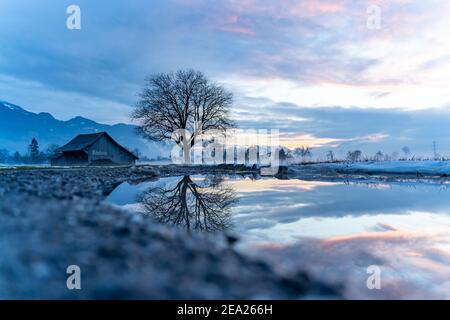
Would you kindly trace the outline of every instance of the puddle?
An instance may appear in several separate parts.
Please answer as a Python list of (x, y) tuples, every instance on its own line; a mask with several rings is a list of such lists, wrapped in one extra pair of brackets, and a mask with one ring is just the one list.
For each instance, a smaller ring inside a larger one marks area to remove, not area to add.
[[(266, 178), (203, 176), (199, 175), (166, 178), (133, 186), (124, 183), (110, 194), (107, 201), (153, 218), (160, 222), (191, 230), (213, 232), (226, 230), (240, 236), (238, 249), (257, 255), (265, 255), (282, 269), (306, 267), (318, 276), (346, 284), (349, 298), (450, 298), (450, 190), (440, 185), (413, 183), (406, 184), (354, 183), (292, 180), (282, 180)], [(366, 285), (367, 268), (372, 265), (379, 266), (382, 273), (382, 290), (369, 290)]]

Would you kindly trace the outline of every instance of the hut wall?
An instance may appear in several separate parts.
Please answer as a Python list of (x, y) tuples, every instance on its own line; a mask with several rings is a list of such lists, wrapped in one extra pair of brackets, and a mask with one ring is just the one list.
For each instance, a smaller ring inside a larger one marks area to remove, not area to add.
[(89, 156), (89, 162), (102, 161), (109, 161), (115, 164), (131, 164), (135, 163), (135, 159), (126, 151), (119, 147), (108, 138), (103, 136), (96, 142), (86, 150)]
[(63, 155), (58, 158), (52, 159), (51, 161), (51, 165), (54, 166), (78, 166), (87, 165), (88, 163), (88, 156), (85, 152), (81, 151), (79, 152), (64, 152)]

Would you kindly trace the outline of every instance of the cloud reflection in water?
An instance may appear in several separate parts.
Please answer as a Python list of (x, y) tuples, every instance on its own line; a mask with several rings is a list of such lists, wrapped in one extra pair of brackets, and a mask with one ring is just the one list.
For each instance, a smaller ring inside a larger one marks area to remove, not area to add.
[[(218, 179), (202, 176), (162, 178), (137, 189), (133, 199), (141, 199), (139, 206), (162, 222), (191, 229), (214, 231), (228, 228), (242, 239), (237, 248), (250, 254), (263, 255), (284, 272), (294, 272), (299, 269), (307, 269), (321, 278), (340, 283), (345, 283), (348, 298), (450, 298), (450, 206), (449, 190), (439, 185), (415, 183), (406, 184), (350, 183), (229, 177)], [(367, 268), (370, 264), (382, 266), (382, 290), (368, 290), (366, 286)], [(202, 202), (208, 204), (212, 211), (200, 211)], [(121, 205), (131, 206), (130, 201), (122, 200)], [(113, 193), (110, 198), (121, 198)], [(179, 209), (171, 208), (175, 203)]]

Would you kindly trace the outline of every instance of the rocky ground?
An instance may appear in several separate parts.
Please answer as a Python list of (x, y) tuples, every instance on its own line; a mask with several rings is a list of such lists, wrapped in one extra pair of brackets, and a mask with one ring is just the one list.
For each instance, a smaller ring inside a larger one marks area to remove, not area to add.
[[(227, 173), (231, 170), (246, 173), (258, 173), (245, 168), (213, 168), (162, 166), (143, 166), (137, 167), (103, 168), (3, 170), (0, 174), (0, 286), (0, 299), (35, 299), (39, 298), (68, 299), (230, 299), (238, 298), (247, 299), (285, 298), (292, 299), (317, 297), (340, 298), (339, 290), (309, 277), (303, 270), (296, 270), (287, 274), (276, 273), (272, 265), (268, 262), (247, 257), (232, 249), (232, 239), (225, 235), (210, 236), (199, 234), (189, 234), (183, 231), (156, 224), (145, 216), (119, 210), (103, 202), (104, 197), (119, 184), (125, 181), (132, 183), (164, 176), (200, 173)], [(78, 265), (81, 269), (82, 289), (70, 291), (66, 286), (66, 268), (70, 265)]]

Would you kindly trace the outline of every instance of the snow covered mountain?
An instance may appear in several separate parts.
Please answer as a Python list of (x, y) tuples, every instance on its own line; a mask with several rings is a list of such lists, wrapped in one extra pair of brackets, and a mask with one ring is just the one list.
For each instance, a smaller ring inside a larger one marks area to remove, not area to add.
[(154, 159), (159, 156), (166, 156), (170, 153), (167, 144), (161, 143), (149, 142), (136, 135), (135, 130), (137, 126), (126, 124), (105, 125), (82, 117), (76, 117), (67, 121), (58, 120), (48, 113), (34, 113), (26, 111), (24, 108), (5, 101), (0, 101), (0, 149), (6, 149), (12, 153), (18, 151), (22, 153), (26, 151), (32, 138), (35, 137), (38, 141), (42, 150), (52, 144), (62, 145), (66, 143), (76, 135), (82, 133), (92, 133), (102, 131), (106, 131), (117, 141), (131, 150), (138, 148), (142, 154)]

